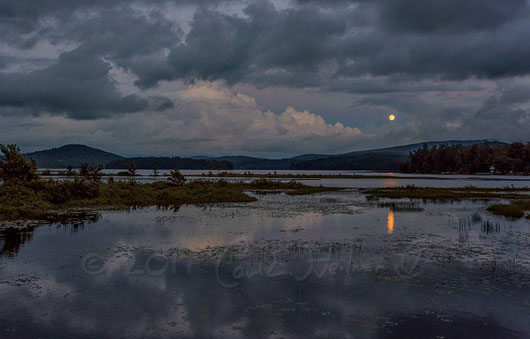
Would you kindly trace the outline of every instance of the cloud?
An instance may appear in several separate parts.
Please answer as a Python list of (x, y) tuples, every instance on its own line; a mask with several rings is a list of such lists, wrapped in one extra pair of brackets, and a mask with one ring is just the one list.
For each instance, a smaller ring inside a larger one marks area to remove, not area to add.
[(465, 121), (464, 126), (465, 129), (472, 130), (474, 134), (486, 136), (493, 132), (497, 135), (509, 136), (510, 140), (528, 141), (528, 132), (530, 129), (530, 84), (518, 82), (512, 82), (504, 83), (490, 96), (486, 98), (478, 110)]
[[(530, 84), (530, 45), (526, 43), (530, 30), (529, 2), (524, 0), (398, 1), (370, 0), (302, 0), (287, 2), (228, 0), (172, 0), (18, 1), (0, 0), (0, 117), (14, 125), (31, 123), (32, 133), (48, 136), (39, 126), (50, 128), (55, 124), (73, 138), (70, 130), (85, 136), (88, 142), (97, 134), (100, 140), (125, 150), (135, 138), (129, 128), (139, 135), (136, 147), (163, 154), (173, 150), (208, 153), (223, 152), (275, 154), (313, 151), (332, 152), (436, 138), (503, 137), (495, 125), (507, 121), (526, 129), (527, 103), (516, 89), (510, 90), (506, 84), (517, 81), (521, 92)], [(400, 113), (398, 119), (390, 128), (385, 118), (389, 111)], [(276, 89), (265, 104), (259, 92), (267, 89)], [(236, 93), (236, 88), (254, 88), (255, 94)], [(303, 95), (285, 98), (284, 88)], [(38, 140), (10, 134), (33, 145)], [(512, 138), (523, 138), (523, 133), (507, 133)]]
[[(411, 0), (391, 1), (333, 1), (329, 2), (299, 1), (297, 5), (277, 8), (269, 1), (238, 2), (242, 12), (234, 13), (215, 6), (223, 1), (204, 1), (195, 6), (193, 18), (186, 33), (181, 30), (187, 24), (177, 17), (167, 15), (168, 6), (193, 6), (194, 2), (161, 0), (153, 4), (143, 0), (110, 2), (106, 1), (87, 2), (74, 0), (67, 2), (56, 1), (36, 2), (32, 5), (4, 1), (3, 42), (27, 49), (39, 40), (47, 39), (56, 43), (67, 41), (83, 46), (85, 53), (107, 57), (113, 62), (133, 72), (138, 78), (136, 85), (143, 89), (155, 86), (161, 81), (184, 80), (224, 80), (231, 84), (240, 82), (263, 86), (292, 86), (302, 88), (332, 88), (335, 81), (355, 83), (359, 77), (368, 75), (372, 78), (394, 76), (411, 79), (439, 79), (500, 78), (530, 73), (529, 48), (525, 42), (530, 29), (530, 11), (525, 0), (496, 1), (492, 0), (439, 1), (427, 0), (420, 3)], [(342, 86), (344, 90), (354, 90), (355, 86)]]
[(494, 30), (525, 14), (524, 13), (528, 8), (525, 0), (506, 0), (501, 2), (494, 0), (446, 0), (442, 1), (434, 0), (424, 0), (419, 2), (414, 0), (402, 0), (398, 1), (379, 1), (381, 21), (384, 26), (392, 30), (401, 30), (413, 32), (444, 32), (448, 33), (490, 30)]
[[(530, 31), (527, 3), (523, 0), (511, 0), (507, 2), (466, 0), (455, 2), (426, 1), (419, 5), (410, 1), (383, 1), (363, 2), (354, 6), (328, 4), (324, 10), (318, 6), (305, 6), (279, 10), (267, 1), (254, 2), (244, 9), (245, 16), (227, 14), (214, 10), (199, 10), (191, 23), (191, 29), (185, 40), (170, 51), (169, 63), (174, 72), (162, 78), (199, 79), (211, 80), (224, 79), (230, 83), (245, 82), (261, 85), (288, 85), (298, 87), (326, 87), (338, 79), (355, 82), (359, 76), (399, 76), (411, 79), (438, 78), (453, 79), (494, 78), (528, 74), (530, 70), (529, 49), (523, 42)], [(362, 15), (366, 16), (364, 20), (355, 20)]]
[(115, 150), (129, 154), (133, 153), (180, 154), (233, 154), (240, 153), (270, 155), (304, 152), (329, 152), (341, 149), (347, 150), (354, 145), (357, 139), (364, 137), (359, 129), (345, 126), (341, 123), (329, 124), (319, 115), (289, 107), (279, 114), (264, 110), (258, 106), (252, 97), (234, 92), (220, 83), (210, 83), (200, 82), (174, 94), (173, 99), (178, 104), (173, 108), (157, 112), (145, 111), (95, 120), (76, 120), (62, 116), (41, 116), (32, 118), (21, 125), (21, 120), (14, 117), (4, 118), (3, 124), (11, 126), (9, 133), (3, 137), (19, 141), (27, 145), (39, 144), (32, 135), (25, 135), (20, 131), (29, 127), (37, 136), (37, 140), (48, 140), (54, 144), (68, 143), (74, 140), (106, 148), (110, 145), (115, 145)]
[[(115, 67), (141, 72), (144, 67), (149, 67), (149, 57), (158, 54), (173, 41), (178, 41), (179, 31), (167, 20), (161, 17), (158, 11), (142, 14), (132, 9), (118, 10), (112, 8), (92, 15), (80, 14), (78, 20), (70, 21), (65, 18), (58, 24), (61, 29), (43, 33), (43, 37), (53, 40), (64, 39), (74, 46), (69, 50), (61, 53), (57, 60), (52, 60), (51, 65), (28, 72), (18, 71), (0, 73), (0, 113), (9, 114), (63, 114), (74, 119), (94, 119), (119, 114), (130, 113), (148, 109), (155, 110), (169, 108), (172, 104), (169, 99), (158, 96), (145, 97), (140, 92), (123, 95), (109, 72)], [(64, 11), (64, 7), (59, 6), (57, 10)], [(15, 57), (10, 57), (6, 60), (12, 61)], [(57, 12), (50, 9), (51, 14)], [(23, 6), (20, 10), (27, 8)]]
[(76, 50), (72, 52), (62, 54), (58, 62), (47, 68), (26, 73), (0, 73), (0, 104), (5, 112), (16, 112), (20, 114), (38, 114), (42, 113), (63, 114), (71, 118), (80, 119), (90, 119), (103, 117), (118, 113), (129, 113), (144, 110), (149, 108), (162, 109), (170, 107), (171, 103), (168, 99), (160, 98), (143, 98), (135, 94), (125, 96), (120, 93), (109, 76), (110, 66), (107, 62)]

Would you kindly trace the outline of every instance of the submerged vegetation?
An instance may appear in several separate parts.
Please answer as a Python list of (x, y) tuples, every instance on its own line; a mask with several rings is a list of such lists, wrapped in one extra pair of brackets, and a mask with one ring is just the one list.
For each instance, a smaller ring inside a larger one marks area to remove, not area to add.
[(261, 179), (247, 183), (237, 182), (230, 183), (224, 180), (210, 181), (199, 180), (186, 183), (184, 176), (176, 169), (172, 170), (167, 180), (143, 184), (139, 184), (132, 180), (127, 182), (110, 180), (106, 182), (101, 181), (101, 168), (87, 165), (82, 168), (79, 175), (75, 174), (72, 180), (60, 181), (39, 179), (35, 165), (24, 158), (15, 145), (1, 147), (5, 160), (0, 161), (0, 177), (2, 181), (0, 188), (0, 219), (5, 219), (44, 218), (51, 212), (64, 209), (92, 207), (131, 207), (155, 205), (160, 206), (179, 206), (185, 204), (236, 202), (248, 202), (255, 201), (254, 197), (247, 195), (245, 191), (268, 189), (269, 190), (284, 190), (293, 195), (316, 193), (336, 189), (323, 187), (309, 187), (297, 182), (283, 182)]

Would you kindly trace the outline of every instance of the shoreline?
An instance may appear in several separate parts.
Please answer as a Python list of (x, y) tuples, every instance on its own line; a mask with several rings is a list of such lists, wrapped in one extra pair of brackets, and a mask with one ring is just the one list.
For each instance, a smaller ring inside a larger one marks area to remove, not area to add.
[(167, 182), (141, 183), (120, 181), (112, 182), (91, 181), (83, 178), (76, 178), (71, 181), (38, 180), (23, 184), (8, 184), (0, 185), (0, 221), (27, 220), (42, 220), (59, 211), (68, 211), (83, 208), (88, 208), (93, 210), (109, 208), (124, 208), (154, 206), (176, 207), (189, 204), (199, 205), (212, 203), (253, 202), (257, 200), (245, 192), (255, 192), (275, 190), (291, 195), (303, 195), (340, 190), (344, 188), (317, 186), (309, 186), (296, 182), (280, 182), (263, 179), (256, 180), (252, 182), (203, 181), (199, 180), (176, 186)]
[[(403, 173), (393, 173), (392, 175), (356, 174), (310, 174), (284, 173), (275, 174), (271, 173), (265, 174), (253, 173), (251, 172), (247, 174), (242, 173), (219, 172), (221, 173), (210, 173), (182, 174), (186, 177), (191, 178), (213, 178), (211, 179), (224, 178), (257, 179), (305, 179), (309, 180), (330, 179), (405, 179), (428, 180), (466, 180), (489, 181), (526, 181), (530, 182), (530, 178), (499, 178), (499, 176), (530, 176), (530, 173), (512, 174), (452, 174), (425, 174), (425, 176), (411, 174), (410, 176)], [(168, 175), (161, 174), (157, 175), (150, 174), (140, 175), (142, 174), (131, 175), (121, 172), (101, 173), (102, 177), (130, 178), (132, 179), (141, 177), (158, 178), (164, 178)], [(61, 170), (38, 170), (40, 175), (46, 177), (59, 177), (72, 178), (76, 175), (69, 175)], [(438, 177), (434, 175), (443, 175), (451, 177)], [(495, 178), (487, 176), (497, 176)]]

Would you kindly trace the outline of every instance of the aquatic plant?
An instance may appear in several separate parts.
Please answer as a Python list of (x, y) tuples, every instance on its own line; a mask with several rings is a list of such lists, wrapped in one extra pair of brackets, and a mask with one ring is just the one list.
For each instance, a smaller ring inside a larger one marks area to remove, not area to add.
[(495, 215), (499, 215), (511, 218), (520, 218), (524, 217), (526, 211), (530, 211), (530, 200), (516, 200), (518, 201), (513, 201), (508, 204), (495, 204), (488, 207), (487, 210)]
[(514, 199), (526, 199), (530, 198), (530, 187), (518, 188), (509, 187), (501, 188), (488, 188), (466, 187), (445, 188), (431, 187), (421, 187), (399, 186), (401, 187), (365, 189), (361, 191), (369, 198), (384, 198), (399, 199), (403, 198), (429, 200), (450, 200), (473, 199), (489, 199), (493, 198)]

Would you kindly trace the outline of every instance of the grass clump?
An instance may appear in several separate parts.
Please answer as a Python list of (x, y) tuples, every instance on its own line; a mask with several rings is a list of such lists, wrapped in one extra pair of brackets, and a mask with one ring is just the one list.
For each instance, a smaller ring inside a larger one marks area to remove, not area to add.
[[(525, 216), (525, 212), (530, 210), (530, 200), (518, 200), (510, 202), (509, 204), (495, 204), (488, 207), (487, 210), (492, 213), (496, 215), (500, 215), (506, 217), (519, 219)], [(525, 217), (530, 220), (530, 214)]]
[(305, 195), (325, 192), (342, 190), (343, 188), (332, 187), (318, 186), (308, 186), (296, 181), (283, 182), (264, 178), (261, 178), (248, 183), (239, 183), (242, 189), (263, 190), (284, 190), (289, 195)]
[(299, 195), (305, 195), (318, 193), (334, 191), (342, 190), (343, 188), (332, 187), (318, 186), (304, 186), (299, 188), (292, 191), (287, 192), (288, 195), (296, 196)]
[(370, 198), (385, 198), (398, 199), (403, 198), (429, 200), (450, 200), (473, 199), (490, 199), (494, 198), (513, 199), (526, 199), (530, 198), (530, 188), (514, 188), (510, 187), (502, 188), (479, 188), (471, 186), (466, 187), (454, 188), (417, 187), (411, 185), (389, 188), (379, 188), (362, 190)]

